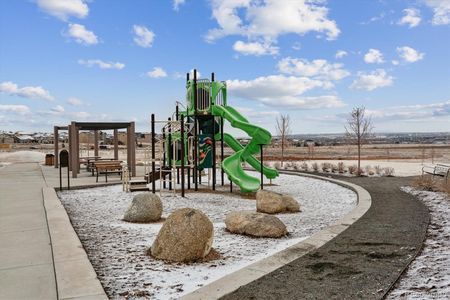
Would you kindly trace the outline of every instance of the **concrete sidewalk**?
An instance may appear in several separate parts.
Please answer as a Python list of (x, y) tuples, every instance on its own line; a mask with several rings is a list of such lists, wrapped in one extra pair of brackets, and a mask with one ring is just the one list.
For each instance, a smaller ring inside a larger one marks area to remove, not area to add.
[[(58, 198), (53, 187), (59, 184), (57, 168), (41, 166), (37, 163), (21, 163), (9, 165), (0, 169), (0, 299), (12, 300), (17, 299), (43, 299), (47, 300), (58, 299), (84, 300), (91, 299), (107, 299), (103, 289), (65, 210)], [(74, 181), (78, 186), (89, 185), (94, 180), (86, 177)]]
[(23, 163), (10, 165), (0, 169), (0, 299), (58, 299), (53, 260), (52, 250), (43, 201), (42, 190), (46, 185), (40, 166), (36, 163)]

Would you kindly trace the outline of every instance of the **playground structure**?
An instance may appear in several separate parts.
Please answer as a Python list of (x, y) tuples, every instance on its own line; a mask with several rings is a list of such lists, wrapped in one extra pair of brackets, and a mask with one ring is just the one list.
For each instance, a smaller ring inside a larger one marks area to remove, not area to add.
[[(174, 192), (177, 184), (181, 184), (181, 193), (184, 197), (185, 189), (185, 178), (187, 178), (187, 189), (191, 189), (191, 180), (196, 192), (202, 179), (201, 173), (208, 169), (208, 185), (212, 182), (212, 190), (216, 190), (216, 171), (219, 164), (221, 171), (221, 185), (224, 186), (224, 174), (226, 174), (230, 182), (230, 192), (235, 183), (243, 193), (254, 192), (263, 187), (263, 176), (270, 180), (279, 175), (277, 170), (263, 165), (263, 146), (271, 143), (271, 133), (265, 129), (252, 124), (235, 109), (227, 104), (227, 89), (226, 82), (216, 81), (214, 73), (211, 74), (211, 79), (197, 79), (197, 73), (195, 69), (191, 80), (188, 72), (186, 79), (186, 106), (177, 101), (175, 114), (166, 121), (157, 121), (154, 114), (151, 115), (151, 146), (147, 150), (148, 159), (144, 162), (145, 172), (144, 179), (130, 179), (124, 176), (124, 190), (130, 191), (148, 188), (151, 182), (151, 191), (155, 194), (155, 181), (160, 180), (160, 192), (167, 187)], [(250, 142), (244, 146), (233, 136), (224, 132), (224, 121), (229, 121), (232, 127), (242, 130), (251, 138)], [(243, 167), (243, 163), (247, 163), (262, 175), (259, 179), (248, 174)], [(234, 154), (226, 158), (224, 156), (224, 143), (234, 150)], [(155, 124), (162, 124), (162, 134), (157, 136), (155, 130)], [(220, 164), (217, 163), (217, 142), (220, 142)], [(260, 153), (261, 161), (257, 160), (254, 155)], [(156, 157), (156, 149), (158, 149), (158, 157)]]

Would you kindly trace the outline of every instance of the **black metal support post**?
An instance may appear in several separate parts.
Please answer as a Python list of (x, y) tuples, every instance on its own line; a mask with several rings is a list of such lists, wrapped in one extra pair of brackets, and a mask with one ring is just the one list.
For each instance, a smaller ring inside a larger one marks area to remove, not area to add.
[[(155, 180), (153, 180), (155, 173), (156, 169), (155, 171), (155, 116), (153, 113), (151, 116), (151, 139), (152, 151), (151, 155), (152, 159), (152, 177), (153, 175), (152, 182), (152, 193), (155, 193)], [(147, 174), (147, 182), (149, 182), (150, 178), (150, 174)]]
[[(176, 117), (176, 121), (179, 121), (179, 106), (177, 102), (176, 108), (176, 112), (175, 117)], [(176, 167), (177, 175), (177, 184), (180, 184), (180, 171), (178, 167)], [(176, 157), (177, 153), (173, 154), (175, 155), (175, 159), (176, 161)]]
[(162, 167), (162, 178), (159, 179), (162, 180), (163, 180), (163, 186), (164, 190), (166, 188), (165, 175), (164, 173), (166, 169), (166, 145), (165, 138), (166, 140), (165, 128), (163, 127), (162, 131), (163, 149), (163, 162), (161, 167), (160, 165), (160, 170)]
[(197, 71), (198, 70), (194, 69), (194, 82), (193, 89), (194, 111), (194, 171), (193, 169), (194, 185), (195, 191), (198, 191), (198, 179), (197, 175), (198, 169), (198, 135), (197, 104)]
[(223, 168), (224, 152), (224, 120), (222, 116), (221, 119), (221, 126), (220, 130), (221, 134), (221, 183), (223, 187), (224, 185), (224, 172)]
[(185, 197), (185, 186), (184, 188), (185, 182), (184, 170), (185, 162), (185, 147), (184, 142), (185, 144), (184, 131), (184, 118), (185, 117), (181, 116), (180, 125), (180, 132), (181, 138), (180, 136), (181, 144), (181, 196), (184, 197)]
[(172, 161), (173, 157), (172, 148), (172, 127), (171, 118), (168, 118), (168, 147), (167, 154), (168, 158), (169, 176), (169, 190), (172, 190)]
[[(212, 181), (212, 190), (214, 191), (216, 188), (216, 163), (216, 141), (215, 137), (216, 127), (216, 123), (215, 116), (212, 116), (213, 128), (212, 127), (213, 136), (212, 141), (213, 139), (213, 145), (212, 143), (213, 149), (212, 147), (213, 154), (213, 158)], [(215, 80), (215, 75), (213, 72), (211, 75), (211, 82), (214, 82)]]
[(263, 144), (260, 144), (260, 173), (261, 179), (260, 177), (261, 190), (263, 190), (264, 183), (263, 182), (263, 170), (264, 166), (263, 161)]

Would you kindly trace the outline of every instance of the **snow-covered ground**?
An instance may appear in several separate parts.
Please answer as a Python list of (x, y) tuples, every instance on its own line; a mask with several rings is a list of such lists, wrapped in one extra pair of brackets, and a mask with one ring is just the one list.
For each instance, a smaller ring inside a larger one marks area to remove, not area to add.
[(431, 218), (427, 233), (427, 237), (422, 252), (411, 264), (406, 272), (390, 293), (387, 299), (450, 299), (450, 218), (450, 198), (446, 195), (442, 193), (420, 191), (406, 186), (404, 190), (409, 193), (415, 195), (425, 203), (430, 210)]
[(37, 162), (44, 163), (45, 157), (45, 153), (36, 151), (17, 151), (15, 152), (0, 152), (0, 166), (5, 165), (11, 163), (33, 162)]
[(356, 205), (357, 198), (355, 193), (345, 188), (325, 181), (290, 175), (282, 175), (265, 189), (294, 195), (301, 205), (302, 212), (294, 214), (281, 214), (277, 215), (287, 226), (290, 235), (280, 239), (253, 238), (229, 233), (225, 230), (224, 219), (226, 214), (235, 210), (256, 210), (255, 200), (243, 198), (238, 194), (230, 194), (227, 189), (219, 189), (215, 194), (203, 187), (203, 192), (188, 192), (186, 199), (166, 192), (162, 194), (163, 208), (163, 217), (167, 217), (170, 213), (179, 208), (188, 207), (199, 209), (205, 213), (214, 224), (214, 249), (220, 253), (221, 258), (207, 262), (187, 264), (169, 264), (154, 259), (146, 254), (163, 223), (149, 224), (133, 224), (122, 221), (123, 214), (135, 194), (122, 192), (121, 186), (106, 187), (62, 192), (59, 195), (98, 275), (109, 297), (115, 299), (126, 297), (136, 298), (140, 295), (154, 299), (172, 299), (194, 290), (225, 275), (279, 251), (304, 239), (342, 217)]

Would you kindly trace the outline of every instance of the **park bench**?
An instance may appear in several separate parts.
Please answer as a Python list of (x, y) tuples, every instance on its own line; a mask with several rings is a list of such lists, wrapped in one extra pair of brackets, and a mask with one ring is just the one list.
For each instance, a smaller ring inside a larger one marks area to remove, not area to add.
[(120, 174), (122, 180), (122, 161), (96, 161), (92, 163), (94, 168), (95, 168), (96, 172), (96, 182), (98, 182), (99, 173), (100, 174), (105, 174), (105, 181), (108, 182), (108, 174), (114, 173), (119, 174)]
[(111, 162), (118, 161), (113, 158), (104, 158), (98, 157), (96, 158), (91, 158), (87, 160), (87, 171), (92, 171), (92, 176), (96, 175), (94, 174), (95, 168), (95, 164), (101, 162)]
[(426, 173), (431, 175), (436, 176), (444, 177), (446, 181), (448, 180), (450, 172), (450, 165), (438, 164), (434, 165), (436, 166), (424, 166), (422, 169), (422, 175)]

